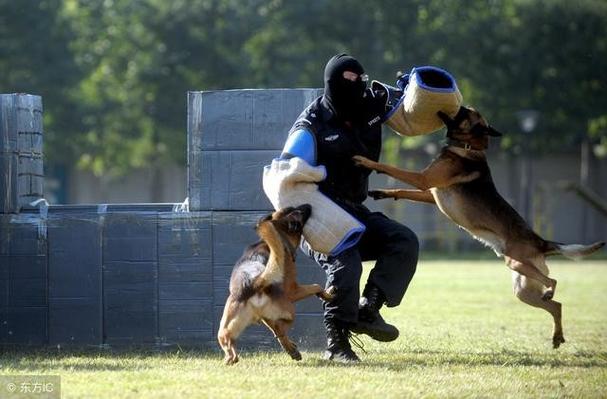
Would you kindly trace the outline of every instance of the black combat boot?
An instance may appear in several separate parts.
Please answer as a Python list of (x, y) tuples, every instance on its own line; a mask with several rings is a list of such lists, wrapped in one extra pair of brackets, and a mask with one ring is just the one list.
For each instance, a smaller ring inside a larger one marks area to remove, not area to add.
[(351, 363), (360, 362), (360, 359), (352, 349), (349, 340), (349, 330), (345, 324), (336, 320), (331, 319), (325, 320), (325, 324), (327, 331), (327, 349), (323, 356), (325, 360), (330, 360), (342, 363)]
[(367, 283), (359, 304), (359, 314), (358, 323), (349, 330), (358, 334), (365, 334), (378, 341), (387, 342), (395, 340), (399, 336), (399, 332), (396, 327), (385, 322), (379, 312), (385, 301), (385, 297), (379, 288), (371, 284)]

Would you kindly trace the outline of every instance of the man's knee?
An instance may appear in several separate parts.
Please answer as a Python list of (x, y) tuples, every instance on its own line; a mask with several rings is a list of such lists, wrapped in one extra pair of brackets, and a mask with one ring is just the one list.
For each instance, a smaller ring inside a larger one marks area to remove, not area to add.
[(412, 230), (405, 226), (403, 226), (394, 233), (393, 237), (390, 241), (389, 245), (395, 249), (400, 252), (405, 253), (416, 258), (419, 252), (419, 241), (417, 236)]

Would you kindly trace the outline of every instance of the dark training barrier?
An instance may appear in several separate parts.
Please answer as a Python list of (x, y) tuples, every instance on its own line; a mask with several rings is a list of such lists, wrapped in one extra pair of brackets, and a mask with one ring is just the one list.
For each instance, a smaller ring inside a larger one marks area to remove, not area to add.
[[(58, 345), (99, 346), (150, 345), (154, 346), (189, 345), (217, 348), (215, 337), (226, 297), (232, 267), (245, 247), (256, 240), (254, 224), (272, 208), (261, 189), (262, 169), (279, 153), (291, 124), (305, 106), (321, 93), (316, 89), (276, 89), (272, 90), (236, 90), (209, 92), (189, 92), (188, 97), (188, 200), (182, 204), (138, 204), (48, 205), (43, 198), (42, 143), (42, 103), (40, 97), (22, 94), (0, 95), (0, 280), (0, 345)], [(322, 345), (324, 336), (320, 300), (310, 297), (297, 305), (298, 314), (291, 337), (303, 347), (314, 348)], [(241, 338), (242, 346), (278, 348), (272, 335), (265, 327), (256, 326), (248, 329)], [(300, 282), (325, 282), (324, 273), (314, 262), (299, 253), (298, 272)]]

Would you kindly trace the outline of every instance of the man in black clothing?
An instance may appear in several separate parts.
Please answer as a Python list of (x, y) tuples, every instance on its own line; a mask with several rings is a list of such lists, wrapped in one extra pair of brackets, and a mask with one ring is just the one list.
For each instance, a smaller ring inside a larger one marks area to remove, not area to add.
[[(328, 340), (325, 358), (342, 362), (354, 362), (360, 360), (351, 347), (349, 341), (350, 332), (366, 334), (379, 341), (392, 341), (398, 337), (398, 329), (384, 321), (379, 312), (384, 303), (390, 308), (399, 305), (415, 272), (419, 247), (417, 237), (410, 229), (378, 212), (372, 212), (361, 203), (367, 198), (369, 170), (356, 166), (352, 160), (353, 155), (362, 155), (375, 161), (379, 160), (381, 149), (381, 125), (390, 109), (390, 102), (403, 95), (398, 89), (379, 83), (367, 88), (367, 77), (361, 64), (351, 56), (340, 54), (331, 58), (326, 65), (324, 76), (324, 94), (307, 107), (294, 123), (280, 158), (300, 157), (312, 165), (324, 165), (327, 172), (326, 179), (319, 183), (319, 190), (364, 224), (366, 229), (357, 244), (337, 254), (327, 255), (316, 252), (304, 244), (304, 248), (327, 273), (327, 286), (333, 285), (337, 287), (336, 299), (324, 305), (324, 320)], [(363, 261), (376, 260), (361, 297), (359, 289)]]

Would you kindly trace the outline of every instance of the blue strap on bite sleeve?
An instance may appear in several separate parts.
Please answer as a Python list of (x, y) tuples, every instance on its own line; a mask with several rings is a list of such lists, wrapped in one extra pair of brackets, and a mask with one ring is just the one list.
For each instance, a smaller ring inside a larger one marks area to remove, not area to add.
[(407, 85), (408, 85), (410, 77), (410, 74), (403, 74), (397, 79), (396, 83), (397, 87), (404, 91), (405, 91)]
[(316, 166), (316, 150), (315, 141), (313, 135), (309, 130), (303, 129), (298, 129), (290, 134), (283, 148), (280, 159), (289, 159), (295, 157), (303, 158), (309, 165)]

